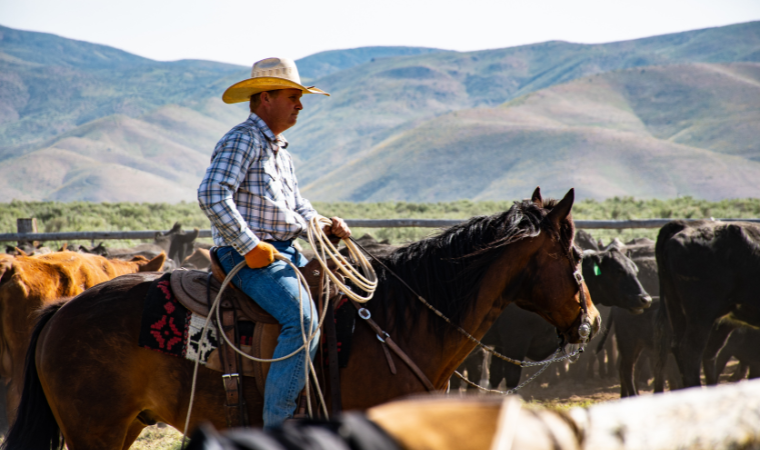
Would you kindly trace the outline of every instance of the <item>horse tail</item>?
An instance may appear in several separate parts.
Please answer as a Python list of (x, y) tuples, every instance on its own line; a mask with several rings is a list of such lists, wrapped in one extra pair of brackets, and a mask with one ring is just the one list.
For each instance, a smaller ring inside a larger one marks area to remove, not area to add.
[(0, 450), (36, 450), (63, 449), (64, 442), (61, 435), (60, 429), (46, 398), (38, 374), (35, 361), (36, 347), (43, 328), (65, 302), (60, 302), (42, 309), (32, 334), (25, 361), (24, 382), (20, 403), (17, 411), (16, 418), (0, 448)]

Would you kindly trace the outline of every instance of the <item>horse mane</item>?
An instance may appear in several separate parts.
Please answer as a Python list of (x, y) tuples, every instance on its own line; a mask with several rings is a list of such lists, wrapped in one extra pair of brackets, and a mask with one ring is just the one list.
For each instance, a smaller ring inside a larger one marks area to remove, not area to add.
[[(489, 216), (476, 216), (463, 223), (444, 230), (438, 234), (407, 245), (398, 249), (380, 261), (405, 281), (412, 289), (455, 324), (460, 325), (476, 298), (488, 267), (498, 259), (505, 247), (526, 238), (538, 236), (543, 231), (549, 232), (558, 237), (565, 248), (571, 249), (575, 229), (569, 215), (559, 230), (554, 230), (550, 221), (542, 222), (544, 218), (559, 201), (545, 200), (542, 208), (529, 200), (515, 202), (507, 211)], [(375, 314), (384, 317), (389, 331), (398, 328), (409, 330), (418, 322), (421, 309), (427, 309), (401, 282), (378, 263), (373, 262), (380, 282), (373, 299), (366, 306)], [(435, 319), (428, 322), (436, 334), (441, 335), (453, 329), (442, 320)]]

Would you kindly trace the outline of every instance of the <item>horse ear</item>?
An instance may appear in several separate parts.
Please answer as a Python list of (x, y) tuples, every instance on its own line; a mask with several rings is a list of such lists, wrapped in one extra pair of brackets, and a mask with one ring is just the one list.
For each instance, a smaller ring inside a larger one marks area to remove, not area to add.
[(561, 201), (554, 207), (544, 220), (550, 220), (558, 231), (559, 230), (562, 222), (567, 218), (571, 211), (574, 201), (574, 188), (571, 188)]
[(543, 201), (540, 190), (540, 186), (537, 186), (532, 195), (531, 200), (537, 206), (541, 208), (543, 208)]

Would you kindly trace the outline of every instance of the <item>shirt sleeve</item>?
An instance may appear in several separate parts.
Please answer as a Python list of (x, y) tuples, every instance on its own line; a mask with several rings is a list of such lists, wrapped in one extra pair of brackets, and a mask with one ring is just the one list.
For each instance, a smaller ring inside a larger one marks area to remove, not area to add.
[(238, 210), (234, 201), (234, 195), (244, 180), (251, 164), (262, 150), (260, 142), (250, 134), (243, 132), (234, 132), (227, 135), (218, 143), (210, 164), (198, 189), (198, 199), (200, 207), (227, 244), (232, 246), (241, 256), (246, 254), (258, 245), (260, 238), (249, 228), (247, 223)]

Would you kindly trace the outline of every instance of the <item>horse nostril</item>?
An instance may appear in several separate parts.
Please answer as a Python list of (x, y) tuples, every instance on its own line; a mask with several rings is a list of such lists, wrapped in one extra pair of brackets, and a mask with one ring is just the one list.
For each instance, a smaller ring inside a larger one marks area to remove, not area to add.
[(652, 300), (651, 296), (642, 294), (639, 297), (642, 304), (642, 305), (647, 306), (651, 305), (652, 301)]

